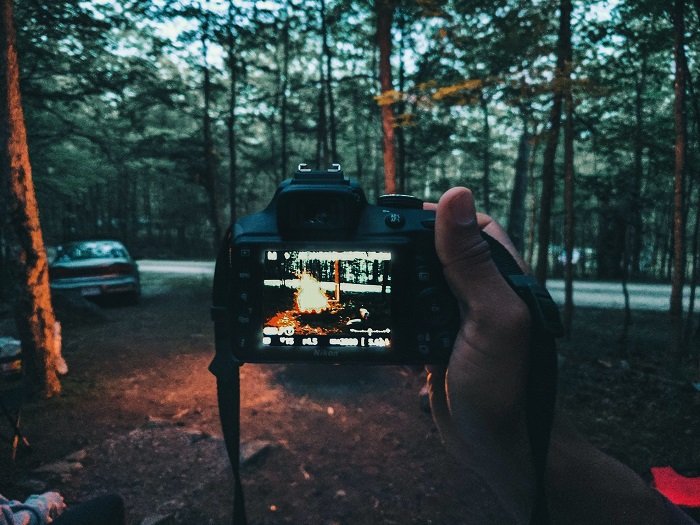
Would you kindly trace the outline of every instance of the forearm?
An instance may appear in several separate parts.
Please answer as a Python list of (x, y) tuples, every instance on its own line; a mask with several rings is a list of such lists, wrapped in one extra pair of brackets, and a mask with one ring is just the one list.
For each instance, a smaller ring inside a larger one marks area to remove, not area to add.
[(618, 461), (602, 452), (580, 436), (558, 417), (553, 430), (548, 463), (547, 486), (550, 508), (554, 523), (571, 524), (616, 524), (623, 523), (668, 524), (668, 517), (661, 495), (651, 488), (632, 470)]

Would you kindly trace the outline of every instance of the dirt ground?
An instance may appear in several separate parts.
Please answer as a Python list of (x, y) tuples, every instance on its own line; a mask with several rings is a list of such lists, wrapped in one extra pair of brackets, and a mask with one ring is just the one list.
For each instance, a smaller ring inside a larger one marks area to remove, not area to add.
[[(20, 499), (35, 491), (58, 489), (72, 504), (103, 493), (116, 492), (125, 497), (129, 523), (230, 523), (232, 483), (219, 426), (214, 377), (206, 370), (213, 354), (212, 329), (208, 311), (210, 278), (156, 277), (144, 274), (144, 298), (138, 306), (110, 304), (92, 308), (58, 306), (64, 329), (64, 353), (71, 371), (63, 380), (64, 393), (57, 399), (31, 402), (24, 408), (23, 425), (33, 450), (11, 463), (7, 444), (0, 442), (0, 493)], [(421, 407), (418, 392), (424, 380), (421, 371), (406, 367), (344, 367), (301, 365), (245, 365), (242, 369), (242, 439), (251, 458), (242, 469), (249, 522), (257, 524), (446, 524), (508, 523), (497, 513), (493, 498), (476, 475), (461, 468), (443, 448), (429, 414)], [(628, 355), (619, 353), (613, 334), (602, 331), (600, 326), (616, 326), (616, 313), (584, 310), (577, 315), (576, 339), (562, 345), (561, 404), (590, 439), (646, 476), (652, 465), (674, 465), (686, 474), (700, 473), (700, 394), (692, 388), (688, 371), (673, 369), (663, 351), (662, 314), (637, 314)]]

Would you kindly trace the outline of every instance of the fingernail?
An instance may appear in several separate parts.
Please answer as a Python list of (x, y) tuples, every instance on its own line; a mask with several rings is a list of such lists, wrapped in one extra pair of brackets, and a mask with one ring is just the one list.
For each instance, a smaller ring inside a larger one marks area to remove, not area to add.
[(471, 200), (467, 192), (464, 191), (459, 193), (457, 197), (451, 202), (450, 211), (454, 222), (464, 226), (472, 225), (476, 219)]

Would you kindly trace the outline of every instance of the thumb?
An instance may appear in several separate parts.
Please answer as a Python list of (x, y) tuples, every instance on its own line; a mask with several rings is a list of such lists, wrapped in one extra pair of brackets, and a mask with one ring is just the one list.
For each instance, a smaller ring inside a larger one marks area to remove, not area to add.
[(498, 319), (504, 305), (518, 300), (517, 296), (504, 280), (492, 259), (488, 244), (482, 237), (472, 193), (467, 188), (457, 187), (447, 191), (439, 201), (436, 213), (435, 240), (437, 254), (442, 264), (445, 277), (453, 293), (460, 303), (472, 314), (483, 314), (482, 319)]

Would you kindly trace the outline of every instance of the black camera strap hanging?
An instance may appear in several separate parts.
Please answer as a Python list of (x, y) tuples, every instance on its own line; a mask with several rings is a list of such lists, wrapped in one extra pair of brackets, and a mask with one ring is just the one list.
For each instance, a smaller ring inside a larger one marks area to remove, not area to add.
[(231, 279), (232, 265), (231, 242), (231, 229), (229, 228), (217, 257), (214, 280), (211, 314), (214, 324), (215, 346), (215, 356), (208, 369), (216, 377), (217, 389), (217, 399), (221, 424), (225, 445), (232, 469), (234, 481), (233, 525), (246, 525), (247, 523), (240, 469), (240, 363), (234, 357), (231, 347), (232, 336), (230, 323), (231, 305)]
[(232, 368), (229, 379), (222, 377), (217, 377), (217, 398), (219, 407), (222, 430), (227, 451), (233, 472), (234, 485), (233, 521), (234, 525), (246, 525), (247, 521), (246, 516), (240, 468), (240, 365), (235, 364)]
[[(494, 239), (482, 232), (483, 237), (489, 244), (492, 257), (511, 287), (527, 305), (531, 315), (531, 333), (526, 401), (527, 428), (536, 476), (536, 494), (530, 521), (531, 525), (545, 525), (551, 522), (546, 500), (545, 481), (547, 457), (554, 414), (557, 378), (557, 358), (555, 338), (562, 335), (562, 328), (557, 307), (546, 289), (531, 276), (525, 274), (510, 253)], [(233, 472), (234, 484), (233, 525), (247, 525), (240, 469), (240, 363), (233, 357), (231, 346), (232, 336), (229, 323), (231, 312), (229, 305), (231, 292), (228, 286), (214, 286), (212, 316), (215, 326), (215, 340), (216, 354), (209, 368), (217, 379), (217, 395), (223, 435)], [(230, 230), (217, 260), (215, 283), (230, 283), (231, 268)]]

